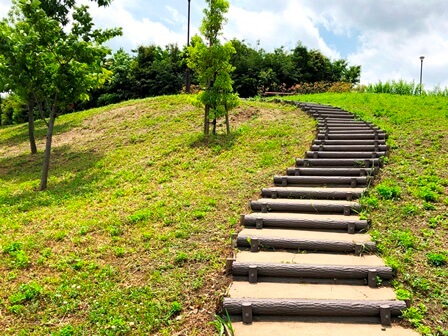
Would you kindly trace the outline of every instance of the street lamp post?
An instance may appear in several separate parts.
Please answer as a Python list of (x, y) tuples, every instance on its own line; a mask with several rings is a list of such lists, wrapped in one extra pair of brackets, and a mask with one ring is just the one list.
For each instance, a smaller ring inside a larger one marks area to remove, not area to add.
[(423, 61), (425, 57), (424, 56), (420, 56), (421, 63), (420, 74), (420, 96), (422, 93), (422, 75), (423, 65)]
[[(190, 45), (190, 4), (191, 0), (188, 0), (188, 18), (187, 37), (187, 47), (191, 46)], [(190, 94), (190, 88), (191, 84), (190, 79), (190, 70), (187, 65), (186, 74), (186, 93)]]

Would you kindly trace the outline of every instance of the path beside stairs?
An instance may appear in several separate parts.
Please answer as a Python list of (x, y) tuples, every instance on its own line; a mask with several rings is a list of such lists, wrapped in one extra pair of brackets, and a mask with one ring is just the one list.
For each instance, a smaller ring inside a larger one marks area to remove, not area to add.
[(397, 326), (396, 320), (402, 310), (406, 309), (406, 302), (397, 300), (389, 282), (394, 277), (393, 270), (385, 265), (382, 259), (375, 255), (376, 247), (368, 233), (369, 221), (358, 216), (361, 208), (357, 200), (370, 184), (382, 165), (382, 158), (388, 151), (385, 132), (371, 124), (356, 119), (352, 113), (328, 106), (306, 103), (297, 103), (299, 107), (318, 120), (318, 134), (305, 158), (296, 160), (296, 166), (288, 169), (285, 176), (274, 176), (274, 186), (262, 189), (261, 198), (250, 203), (253, 213), (240, 217), (244, 229), (231, 240), (237, 251), (234, 257), (227, 260), (227, 271), (233, 281), (223, 302), (223, 309), (231, 315), (236, 336), (255, 335), (299, 335), (326, 336), (330, 335), (357, 336), (383, 335), (412, 336), (419, 333)]

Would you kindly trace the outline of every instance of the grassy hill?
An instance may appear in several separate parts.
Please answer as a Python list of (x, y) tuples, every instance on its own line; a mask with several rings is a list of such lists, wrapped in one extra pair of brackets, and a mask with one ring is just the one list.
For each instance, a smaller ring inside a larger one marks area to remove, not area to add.
[(239, 228), (239, 214), (248, 212), (248, 199), (259, 197), (259, 189), (271, 183), (273, 174), (281, 172), (310, 146), (314, 121), (294, 108), (266, 103), (245, 102), (232, 115), (232, 136), (217, 136), (205, 142), (201, 135), (202, 112), (189, 104), (186, 96), (170, 96), (131, 102), (59, 117), (56, 124), (49, 188), (46, 192), (37, 192), (45, 137), (43, 124), (38, 122), (36, 131), (40, 153), (34, 157), (29, 154), (26, 125), (0, 128), (0, 329), (3, 335), (114, 335), (134, 334), (183, 335), (212, 335), (215, 310), (228, 282), (223, 273), (225, 258), (231, 255), (229, 235)]
[(395, 286), (400, 297), (412, 299), (413, 305), (406, 314), (407, 319), (424, 335), (448, 335), (448, 97), (416, 96), (403, 96), (384, 94), (353, 94), (332, 94), (312, 95), (296, 97), (297, 100), (322, 103), (340, 107), (353, 112), (365, 120), (373, 122), (388, 132), (391, 151), (381, 175), (372, 191), (361, 201), (367, 208), (366, 212), (373, 222), (372, 235), (378, 243), (387, 262), (397, 270), (398, 276)]

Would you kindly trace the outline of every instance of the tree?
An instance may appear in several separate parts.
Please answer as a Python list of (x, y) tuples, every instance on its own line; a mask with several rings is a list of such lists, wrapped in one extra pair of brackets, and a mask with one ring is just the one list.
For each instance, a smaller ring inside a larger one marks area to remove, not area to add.
[(216, 128), (217, 118), (225, 116), (227, 133), (230, 133), (229, 117), (228, 112), (239, 104), (238, 96), (233, 91), (230, 73), (235, 69), (230, 63), (230, 56), (236, 52), (230, 41), (222, 45), (219, 39), (224, 24), (226, 20), (223, 14), (227, 13), (229, 6), (229, 2), (225, 0), (205, 0), (209, 7), (204, 9), (204, 17), (200, 29), (201, 34), (204, 36), (206, 45), (201, 37), (197, 36), (193, 37), (192, 44), (188, 49), (189, 53), (188, 66), (196, 72), (200, 86), (203, 91), (198, 94), (195, 101), (197, 105), (204, 106), (204, 135), (209, 136), (210, 119), (213, 120), (213, 133), (216, 134)]
[[(40, 186), (40, 190), (46, 189), (47, 184), (53, 132), (55, 120), (59, 111), (63, 110), (78, 100), (88, 99), (89, 90), (104, 83), (111, 73), (103, 67), (103, 61), (110, 52), (108, 48), (103, 46), (104, 42), (122, 33), (120, 29), (111, 29), (103, 30), (93, 29), (94, 25), (87, 6), (73, 7), (72, 18), (70, 22), (58, 21), (58, 17), (49, 16), (38, 0), (14, 0), (12, 9), (8, 18), (2, 22), (0, 28), (1, 34), (0, 43), (2, 50), (8, 53), (3, 58), (2, 70), (15, 64), (15, 60), (21, 59), (18, 54), (29, 53), (23, 63), (16, 64), (14, 69), (17, 78), (24, 77), (28, 78), (32, 85), (23, 86), (12, 80), (5, 83), (27, 99), (28, 103), (35, 102), (41, 111), (47, 107), (49, 117), (44, 160)], [(4, 41), (10, 39), (10, 44)]]

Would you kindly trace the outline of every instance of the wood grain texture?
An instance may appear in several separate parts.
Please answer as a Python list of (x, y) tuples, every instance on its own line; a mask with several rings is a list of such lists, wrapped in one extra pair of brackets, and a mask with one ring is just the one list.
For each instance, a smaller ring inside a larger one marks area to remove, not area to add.
[(242, 304), (249, 301), (252, 305), (252, 311), (254, 315), (267, 316), (267, 315), (288, 316), (380, 316), (380, 306), (385, 305), (390, 306), (390, 311), (392, 316), (397, 316), (401, 314), (401, 310), (407, 309), (405, 301), (371, 301), (315, 300), (267, 299), (237, 299), (225, 298), (223, 302), (223, 309), (228, 311), (229, 314), (241, 314), (242, 310)]
[(258, 276), (279, 277), (290, 277), (313, 278), (325, 278), (330, 279), (334, 278), (339, 279), (367, 279), (370, 270), (373, 268), (377, 271), (377, 275), (381, 278), (387, 280), (392, 279), (394, 274), (392, 268), (385, 266), (369, 266), (325, 265), (296, 264), (270, 263), (248, 263), (234, 262), (232, 268), (232, 274), (239, 276), (247, 276), (249, 273), (249, 268), (252, 266), (257, 266), (257, 270)]

